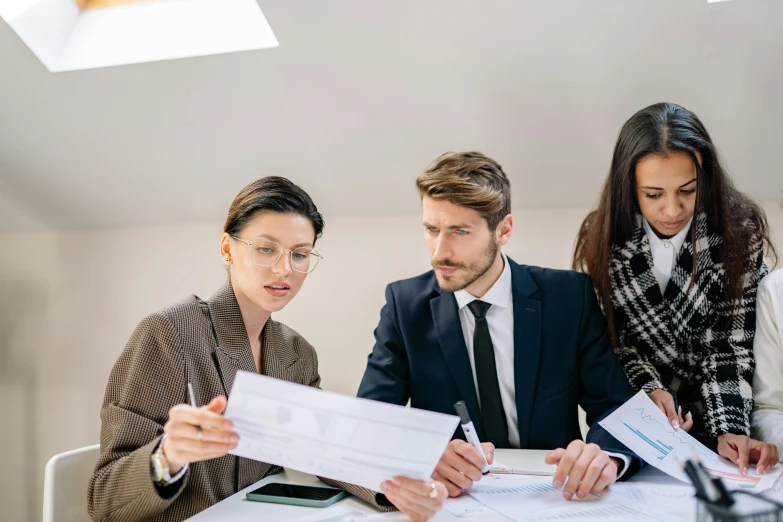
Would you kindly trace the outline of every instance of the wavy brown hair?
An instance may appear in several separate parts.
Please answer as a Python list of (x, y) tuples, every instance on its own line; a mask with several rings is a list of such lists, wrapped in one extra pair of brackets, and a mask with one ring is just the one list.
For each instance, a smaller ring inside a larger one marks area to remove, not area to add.
[[(738, 304), (743, 292), (745, 265), (749, 233), (756, 234), (776, 263), (777, 257), (771, 241), (765, 213), (756, 203), (736, 189), (720, 162), (718, 153), (704, 125), (694, 113), (674, 103), (659, 103), (637, 112), (622, 127), (614, 150), (609, 174), (605, 182), (597, 208), (586, 216), (578, 233), (572, 264), (574, 270), (586, 272), (593, 279), (600, 302), (606, 315), (614, 343), (618, 342), (613, 320), (609, 266), (611, 246), (622, 244), (631, 239), (636, 229), (639, 209), (636, 193), (635, 171), (637, 163), (648, 155), (667, 156), (674, 153), (686, 153), (692, 158), (697, 170), (697, 189), (694, 215), (706, 214), (708, 231), (722, 235), (720, 255), (725, 267), (724, 297), (726, 302)], [(694, 255), (691, 281), (695, 280), (698, 256)], [(691, 228), (692, 243), (696, 245), (696, 219)]]
[(500, 164), (480, 152), (473, 151), (460, 153), (450, 152), (441, 155), (416, 179), (416, 186), (421, 198), (428, 197), (437, 200), (446, 200), (453, 204), (473, 209), (481, 214), (491, 231), (495, 230), (500, 222), (511, 212), (511, 202), (510, 183)]

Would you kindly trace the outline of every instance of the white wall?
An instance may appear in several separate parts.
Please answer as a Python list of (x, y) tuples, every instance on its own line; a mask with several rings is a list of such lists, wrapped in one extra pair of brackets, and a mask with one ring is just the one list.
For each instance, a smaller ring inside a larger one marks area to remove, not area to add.
[[(98, 414), (108, 372), (140, 318), (193, 292), (207, 298), (226, 278), (218, 252), (220, 223), (105, 231), (0, 235), (3, 247), (0, 251), (0, 417), (5, 427), (0, 434), (0, 519), (12, 521), (39, 521), (45, 461), (55, 453), (98, 442), (100, 424)], [(360, 381), (388, 282), (426, 272), (428, 264), (419, 215), (380, 219), (329, 219), (319, 248), (325, 258), (287, 309), (274, 316), (303, 334), (318, 350), (324, 388), (353, 395)], [(587, 209), (515, 212), (516, 226), (513, 239), (505, 251), (518, 262), (561, 268), (569, 267), (575, 233)], [(783, 212), (775, 201), (765, 205), (779, 244), (783, 246)]]

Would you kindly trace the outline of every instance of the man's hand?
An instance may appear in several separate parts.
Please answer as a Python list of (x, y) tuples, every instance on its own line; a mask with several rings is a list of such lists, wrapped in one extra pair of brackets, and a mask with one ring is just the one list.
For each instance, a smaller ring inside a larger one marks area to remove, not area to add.
[[(434, 480), (442, 482), (446, 487), (450, 497), (457, 497), (471, 488), (474, 482), (479, 481), (482, 477), (482, 469), (485, 459), (472, 445), (462, 440), (456, 439), (450, 442), (435, 469), (433, 476)], [(482, 443), (483, 451), (489, 464), (493, 462), (495, 448), (492, 443)]]
[(617, 479), (618, 465), (617, 459), (610, 458), (597, 444), (587, 444), (580, 440), (574, 440), (568, 445), (567, 449), (559, 448), (552, 451), (545, 458), (546, 464), (557, 464), (552, 486), (558, 489), (565, 483), (565, 487), (562, 494), (565, 499), (570, 500), (575, 493), (578, 498), (584, 498), (589, 492), (598, 493), (610, 485)]

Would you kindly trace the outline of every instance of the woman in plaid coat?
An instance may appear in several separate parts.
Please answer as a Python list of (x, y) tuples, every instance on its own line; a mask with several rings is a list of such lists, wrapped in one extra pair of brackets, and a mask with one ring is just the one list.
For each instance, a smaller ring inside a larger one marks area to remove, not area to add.
[(675, 429), (682, 428), (735, 463), (746, 473), (749, 462), (761, 473), (769, 469), (779, 460), (775, 446), (750, 439), (750, 416), (753, 406), (755, 312), (757, 285), (767, 271), (763, 255), (772, 252), (765, 212), (735, 188), (720, 163), (716, 148), (698, 116), (680, 106), (663, 102), (639, 111), (623, 126), (615, 148), (611, 168), (597, 209), (589, 214), (580, 229), (574, 256), (574, 269), (586, 272), (593, 278), (601, 305), (607, 317), (618, 356), (634, 389), (645, 391), (667, 416)]

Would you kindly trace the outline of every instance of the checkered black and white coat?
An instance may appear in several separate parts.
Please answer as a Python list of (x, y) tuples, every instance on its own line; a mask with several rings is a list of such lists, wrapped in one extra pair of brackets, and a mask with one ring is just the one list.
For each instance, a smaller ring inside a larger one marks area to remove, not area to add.
[(721, 236), (708, 230), (706, 216), (701, 213), (695, 221), (697, 242), (697, 273), (691, 286), (694, 250), (690, 232), (679, 253), (670, 281), (662, 294), (653, 272), (653, 257), (641, 216), (637, 216), (637, 228), (632, 238), (624, 244), (612, 245), (610, 271), (614, 320), (618, 341), (616, 352), (633, 387), (648, 393), (657, 388), (675, 391), (684, 413), (691, 411), (694, 418), (693, 436), (712, 446), (717, 436), (726, 433), (750, 435), (749, 417), (753, 407), (752, 383), (755, 364), (753, 353), (756, 320), (755, 313), (757, 286), (767, 271), (763, 256), (763, 241), (749, 230), (745, 264), (744, 292), (738, 309), (731, 320), (725, 319), (734, 312), (724, 298), (724, 266), (720, 259)]

